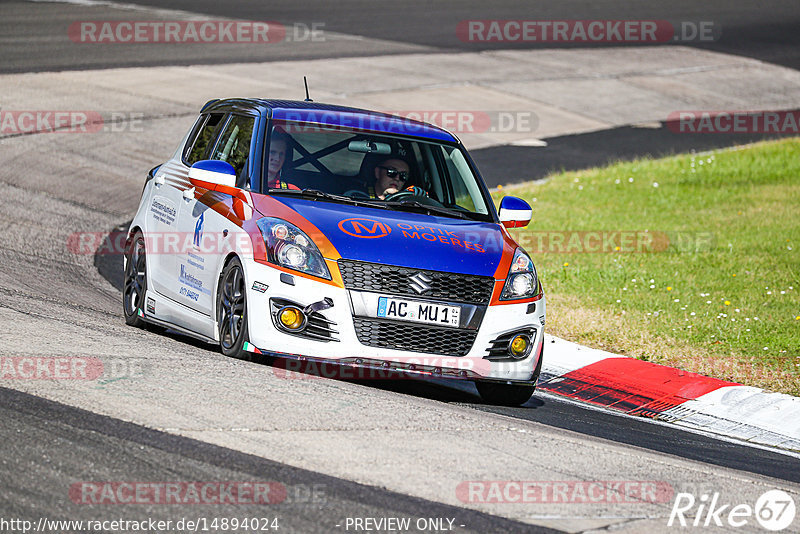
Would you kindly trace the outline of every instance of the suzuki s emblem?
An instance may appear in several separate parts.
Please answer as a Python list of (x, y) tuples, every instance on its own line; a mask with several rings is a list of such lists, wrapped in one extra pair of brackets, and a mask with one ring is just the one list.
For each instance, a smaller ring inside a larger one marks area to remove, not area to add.
[(379, 238), (387, 236), (391, 233), (391, 227), (385, 223), (371, 219), (363, 218), (351, 218), (340, 221), (338, 225), (339, 229), (345, 233), (354, 237), (363, 238)]
[(424, 292), (428, 291), (432, 288), (429, 284), (433, 280), (421, 272), (409, 277), (409, 279), (411, 288), (419, 294), (423, 294)]

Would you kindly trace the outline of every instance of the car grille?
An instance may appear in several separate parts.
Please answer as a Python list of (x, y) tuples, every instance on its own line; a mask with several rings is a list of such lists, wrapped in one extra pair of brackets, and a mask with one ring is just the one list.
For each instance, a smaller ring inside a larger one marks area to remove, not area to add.
[[(339, 260), (338, 263), (346, 289), (388, 294), (430, 298), (450, 301), (485, 305), (489, 303), (494, 286), (494, 279), (490, 277), (458, 274), (369, 263), (350, 260)], [(411, 287), (409, 278), (419, 273), (423, 274), (432, 281), (428, 283), (432, 288), (421, 295)]]
[(470, 351), (477, 335), (477, 331), (451, 328), (399, 323), (385, 320), (354, 317), (354, 324), (357, 336), (360, 342), (365, 345), (376, 347), (454, 356), (464, 356)]

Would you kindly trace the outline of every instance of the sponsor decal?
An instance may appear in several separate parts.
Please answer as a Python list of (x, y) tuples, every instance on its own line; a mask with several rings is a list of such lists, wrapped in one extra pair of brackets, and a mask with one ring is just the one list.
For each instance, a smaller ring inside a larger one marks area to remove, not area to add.
[(146, 305), (146, 309), (147, 313), (154, 314), (155, 314), (156, 310), (155, 301), (153, 298), (149, 297), (147, 299)]
[(198, 219), (195, 226), (193, 240), (193, 245), (198, 248), (200, 248), (202, 240), (203, 233), (204, 217), (204, 211)]
[(203, 287), (203, 281), (197, 278), (187, 271), (185, 264), (180, 264), (180, 270), (179, 281), (184, 287), (179, 288), (179, 293), (183, 296), (195, 301), (198, 301), (200, 294), (205, 294), (210, 295), (210, 290)]
[(187, 263), (193, 267), (201, 271), (205, 269), (204, 264), (205, 258), (196, 254), (192, 252), (188, 253)]
[(258, 281), (254, 281), (252, 288), (252, 289), (261, 293), (265, 293), (267, 290), (269, 286), (268, 285)]
[(171, 201), (163, 197), (158, 197), (158, 196), (153, 199), (150, 211), (156, 221), (170, 226), (174, 223), (177, 213), (177, 209)]
[[(397, 228), (403, 238), (436, 242), (461, 247), (474, 252), (485, 253), (486, 249), (480, 244), (468, 240), (452, 231), (432, 226), (414, 225), (403, 223), (396, 223)], [(393, 229), (388, 223), (372, 219), (362, 218), (350, 218), (339, 221), (338, 226), (341, 231), (354, 237), (371, 239), (385, 237), (392, 233)]]
[(365, 238), (379, 238), (384, 237), (390, 234), (392, 230), (390, 226), (385, 223), (373, 219), (361, 218), (351, 218), (340, 221), (338, 225), (339, 229), (345, 233), (354, 237)]
[(482, 246), (476, 242), (470, 241), (450, 230), (443, 230), (437, 227), (430, 226), (414, 225), (403, 223), (398, 223), (397, 226), (401, 230), (401, 234), (404, 238), (436, 242), (464, 248), (464, 249), (480, 253), (484, 253), (487, 251)]
[(202, 280), (198, 279), (191, 274), (186, 271), (186, 266), (183, 264), (181, 264), (180, 271), (180, 281), (184, 284), (198, 289), (202, 289), (203, 284)]

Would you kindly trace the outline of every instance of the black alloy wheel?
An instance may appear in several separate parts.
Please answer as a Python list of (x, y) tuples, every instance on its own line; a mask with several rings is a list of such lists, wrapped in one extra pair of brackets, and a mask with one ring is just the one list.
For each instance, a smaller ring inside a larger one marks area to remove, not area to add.
[(248, 339), (246, 291), (245, 279), (242, 264), (238, 258), (233, 258), (226, 266), (222, 272), (217, 293), (217, 317), (221, 350), (225, 355), (240, 359), (250, 360), (250, 353), (243, 349)]
[(123, 296), (123, 310), (126, 324), (136, 327), (145, 327), (145, 322), (140, 315), (145, 313), (144, 301), (147, 289), (146, 262), (146, 252), (143, 234), (138, 230), (126, 245)]

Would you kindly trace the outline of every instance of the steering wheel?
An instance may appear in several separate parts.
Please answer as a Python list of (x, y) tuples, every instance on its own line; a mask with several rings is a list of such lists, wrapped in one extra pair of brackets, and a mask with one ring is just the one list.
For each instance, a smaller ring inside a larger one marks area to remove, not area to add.
[[(419, 197), (413, 191), (409, 191), (405, 189), (391, 194), (386, 196), (384, 200), (387, 201), (398, 201), (405, 200), (410, 198)], [(423, 196), (418, 198), (424, 198)]]
[(400, 202), (407, 201), (413, 201), (420, 204), (438, 207), (442, 207), (444, 205), (437, 200), (428, 196), (427, 193), (423, 195), (414, 194), (416, 192), (405, 189), (396, 193), (386, 196), (385, 200), (388, 201)]
[(368, 194), (360, 190), (349, 190), (344, 193), (344, 195), (353, 199), (369, 199), (370, 197)]

